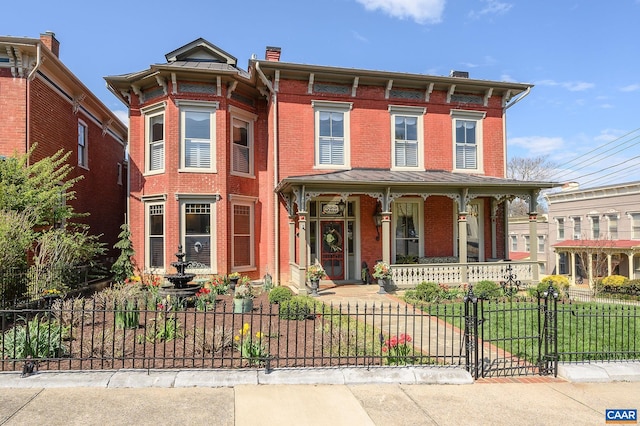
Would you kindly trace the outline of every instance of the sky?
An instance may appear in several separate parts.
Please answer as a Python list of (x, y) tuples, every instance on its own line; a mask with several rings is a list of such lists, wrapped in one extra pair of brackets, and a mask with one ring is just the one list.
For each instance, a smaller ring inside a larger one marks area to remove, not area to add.
[(470, 78), (534, 84), (530, 94), (507, 110), (507, 136), (508, 158), (545, 156), (556, 165), (548, 179), (559, 182), (576, 181), (584, 188), (640, 180), (640, 0), (617, 0), (613, 2), (590, 0), (322, 0), (313, 2), (298, 0), (225, 2), (209, 0), (139, 2), (118, 0), (100, 3), (71, 0), (63, 2), (32, 0), (27, 5), (35, 14), (14, 5), (13, 19), (3, 19), (0, 35), (38, 38), (44, 31), (53, 31), (60, 42), (60, 60), (107, 106), (127, 122), (126, 108), (106, 87), (104, 77), (146, 70), (153, 63), (165, 63), (165, 54), (202, 37), (237, 58), (239, 67), (246, 70), (252, 53), (263, 60), (266, 46), (281, 46), (283, 62), (447, 76), (451, 70), (468, 71)]

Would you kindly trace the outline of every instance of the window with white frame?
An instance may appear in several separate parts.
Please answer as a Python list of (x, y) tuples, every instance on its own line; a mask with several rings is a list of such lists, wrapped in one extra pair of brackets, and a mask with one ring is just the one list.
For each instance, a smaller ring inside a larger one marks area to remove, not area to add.
[(592, 215), (591, 217), (590, 215), (591, 225), (591, 238), (595, 240), (600, 238), (600, 220), (599, 216), (596, 216)]
[(471, 171), (482, 172), (483, 166), (482, 123), (486, 113), (474, 111), (456, 110), (451, 111), (453, 131), (454, 159), (454, 169), (460, 171)]
[(165, 102), (158, 104), (154, 104), (141, 110), (144, 115), (145, 131), (145, 173), (160, 173), (164, 171), (165, 163)]
[(560, 241), (565, 239), (565, 219), (563, 218), (556, 218), (557, 226), (557, 239)]
[(423, 163), (424, 142), (423, 119), (426, 109), (424, 108), (404, 106), (392, 106), (388, 107), (391, 115), (392, 141), (392, 164), (395, 169), (409, 169), (424, 168)]
[(233, 255), (232, 262), (232, 268), (235, 270), (249, 269), (255, 267), (254, 255), (255, 251), (254, 236), (254, 201), (234, 200), (232, 204), (232, 251)]
[(529, 235), (525, 235), (524, 238), (525, 246), (525, 250), (526, 252), (530, 252), (530, 239)]
[(180, 106), (181, 142), (181, 161), (180, 166), (182, 171), (211, 172), (215, 171), (214, 163), (215, 143), (215, 115), (219, 102), (193, 101), (180, 101), (176, 103)]
[(511, 247), (511, 251), (513, 252), (517, 252), (518, 250), (518, 239), (517, 235), (510, 235)]
[(629, 215), (631, 219), (631, 239), (640, 239), (640, 213), (630, 213)]
[(350, 111), (353, 103), (341, 102), (317, 101), (312, 101), (315, 119), (315, 166), (319, 168), (347, 168), (350, 164)]
[(88, 129), (87, 124), (80, 120), (78, 122), (78, 165), (84, 168), (88, 168)]
[(421, 241), (422, 237), (421, 234), (421, 202), (409, 200), (406, 201), (401, 200), (393, 202), (393, 214), (394, 222), (393, 226), (394, 230), (395, 255), (396, 261), (401, 258), (418, 257), (422, 256), (421, 248), (423, 245)]
[(537, 249), (538, 253), (544, 253), (545, 251), (545, 240), (544, 236), (539, 235), (537, 236), (538, 242)]
[(212, 217), (212, 203), (204, 200), (200, 200), (192, 202), (186, 201), (182, 203), (182, 215), (183, 219), (182, 231), (184, 246), (185, 259), (205, 265), (205, 267), (211, 267), (212, 263), (212, 233), (211, 226), (214, 221)]
[(611, 215), (607, 215), (608, 222), (607, 226), (608, 238), (614, 240), (618, 239), (618, 215), (616, 214), (609, 214)]
[(577, 240), (581, 239), (582, 230), (581, 229), (581, 218), (579, 217), (573, 217), (573, 240)]
[(250, 176), (254, 175), (253, 163), (254, 153), (254, 147), (253, 124), (257, 118), (255, 115), (232, 106), (230, 106), (229, 110), (231, 114), (232, 142), (231, 157), (231, 173)]
[(164, 269), (164, 245), (165, 241), (164, 224), (164, 203), (148, 204), (147, 205), (147, 246), (149, 247), (147, 255), (147, 267), (150, 269)]

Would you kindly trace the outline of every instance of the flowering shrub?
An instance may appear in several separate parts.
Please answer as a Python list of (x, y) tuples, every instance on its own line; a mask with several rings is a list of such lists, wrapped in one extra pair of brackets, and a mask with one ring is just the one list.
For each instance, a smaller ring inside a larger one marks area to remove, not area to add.
[(323, 279), (326, 275), (326, 274), (323, 268), (320, 264), (316, 263), (311, 265), (307, 268), (306, 275), (307, 279), (312, 280), (318, 280)]
[(415, 357), (409, 356), (412, 350), (412, 345), (409, 344), (412, 340), (411, 336), (407, 334), (401, 334), (398, 336), (393, 336), (385, 341), (382, 347), (382, 352), (387, 354), (386, 357), (386, 363), (389, 365), (412, 364), (415, 362)]
[(195, 295), (195, 306), (198, 311), (211, 311), (214, 307), (216, 298), (216, 294), (208, 287), (204, 287), (199, 289)]
[(390, 266), (389, 264), (385, 262), (379, 261), (374, 266), (374, 271), (372, 275), (374, 278), (379, 279), (387, 279), (391, 278), (391, 271)]
[(219, 275), (214, 275), (210, 280), (205, 283), (205, 288), (208, 288), (213, 293), (217, 295), (221, 295), (225, 294), (228, 290), (229, 286), (225, 281), (224, 277)]
[(256, 332), (254, 338), (250, 332), (250, 325), (246, 322), (235, 337), (234, 335), (235, 347), (240, 353), (242, 358), (247, 360), (250, 365), (259, 365), (265, 363), (264, 359), (269, 356), (266, 345), (263, 342), (264, 335), (260, 331)]

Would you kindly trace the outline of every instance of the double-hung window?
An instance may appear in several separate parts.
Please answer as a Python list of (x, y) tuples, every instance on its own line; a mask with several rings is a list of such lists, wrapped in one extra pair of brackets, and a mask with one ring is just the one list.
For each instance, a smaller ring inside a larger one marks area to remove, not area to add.
[(544, 253), (545, 251), (545, 237), (541, 235), (539, 235), (538, 237), (537, 235), (538, 243), (538, 249), (537, 247), (538, 253)]
[(616, 214), (609, 214), (608, 216), (607, 214), (608, 224), (608, 238), (612, 240), (617, 240), (618, 238), (618, 215)]
[(573, 217), (573, 240), (580, 240), (582, 232), (581, 227), (581, 218), (579, 217)]
[(192, 101), (178, 101), (177, 103), (180, 108), (180, 121), (181, 160), (180, 167), (181, 171), (210, 172), (215, 172), (215, 163), (214, 159), (215, 147), (215, 115), (219, 102)]
[(598, 216), (590, 216), (591, 222), (591, 232), (592, 230), (591, 235), (592, 239), (596, 240), (600, 238), (600, 221)]
[(80, 120), (78, 122), (78, 165), (84, 168), (88, 168), (88, 129), (87, 124)]
[(353, 103), (341, 102), (317, 101), (312, 101), (315, 119), (315, 166), (318, 168), (348, 168), (350, 165), (350, 111)]
[(393, 203), (393, 215), (394, 221), (392, 225), (394, 234), (394, 254), (397, 263), (400, 259), (409, 258), (415, 258), (423, 255), (422, 230), (422, 199), (420, 202), (408, 199), (404, 200), (401, 199)]
[(451, 110), (454, 151), (454, 170), (459, 171), (482, 172), (483, 166), (482, 121), (486, 114), (483, 112), (460, 110)]
[(424, 168), (423, 161), (424, 144), (423, 117), (426, 112), (426, 108), (399, 106), (392, 106), (388, 107), (391, 115), (392, 136), (391, 134), (392, 146), (392, 164), (395, 169), (403, 169), (414, 170), (420, 168)]
[(232, 106), (230, 106), (232, 135), (231, 164), (233, 174), (248, 176), (254, 176), (253, 162), (254, 154), (254, 146), (253, 125), (258, 116)]
[(513, 252), (517, 252), (518, 250), (518, 239), (517, 235), (512, 235), (514, 234), (510, 235), (511, 245), (511, 251)]
[(143, 109), (142, 112), (145, 117), (145, 173), (160, 173), (164, 171), (165, 164), (165, 102), (152, 105)]
[(530, 239), (529, 235), (525, 235), (524, 237), (525, 247), (525, 252), (530, 252)]
[(630, 213), (629, 215), (631, 219), (631, 239), (640, 239), (640, 213)]
[(558, 241), (561, 241), (565, 239), (565, 219), (563, 218), (556, 218), (557, 226), (557, 237)]
[(164, 203), (159, 203), (157, 204), (147, 204), (147, 225), (148, 251), (147, 266), (151, 269), (164, 269), (164, 243), (165, 239), (164, 226)]
[(182, 205), (183, 209), (182, 212), (184, 220), (184, 224), (182, 229), (184, 241), (184, 251), (186, 255), (186, 260), (199, 263), (208, 269), (212, 264), (212, 239), (211, 224), (213, 223), (212, 216), (212, 203), (201, 201), (196, 202), (186, 202)]

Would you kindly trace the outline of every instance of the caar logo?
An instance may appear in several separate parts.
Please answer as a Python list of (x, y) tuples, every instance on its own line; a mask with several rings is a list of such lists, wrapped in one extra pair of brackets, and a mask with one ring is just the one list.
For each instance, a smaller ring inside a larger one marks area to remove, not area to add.
[(605, 422), (608, 424), (638, 424), (637, 409), (606, 409), (605, 414)]

